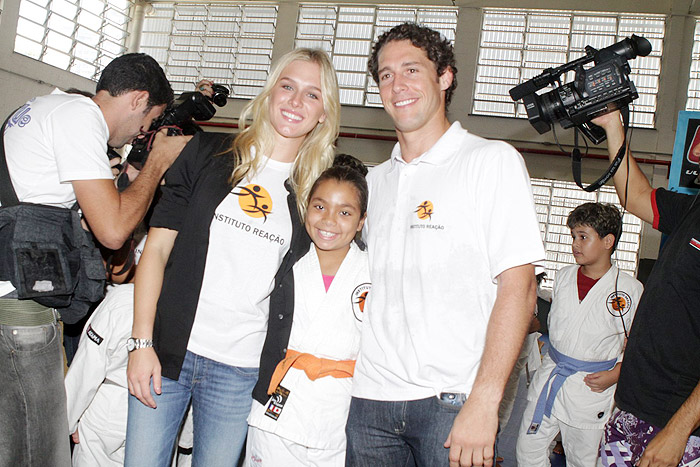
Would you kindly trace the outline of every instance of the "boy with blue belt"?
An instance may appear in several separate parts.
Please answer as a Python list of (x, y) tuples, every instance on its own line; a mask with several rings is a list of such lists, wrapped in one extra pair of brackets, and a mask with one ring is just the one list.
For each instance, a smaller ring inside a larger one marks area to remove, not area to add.
[(518, 466), (549, 466), (549, 445), (560, 430), (569, 466), (594, 466), (604, 426), (611, 414), (614, 393), (625, 343), (642, 289), (641, 283), (613, 265), (611, 260), (621, 229), (621, 215), (615, 206), (601, 203), (585, 203), (572, 211), (566, 221), (572, 235), (572, 250), (577, 264), (562, 268), (556, 275), (552, 305), (549, 316), (550, 349), (534, 377), (528, 393), (528, 403), (522, 419), (517, 445)]

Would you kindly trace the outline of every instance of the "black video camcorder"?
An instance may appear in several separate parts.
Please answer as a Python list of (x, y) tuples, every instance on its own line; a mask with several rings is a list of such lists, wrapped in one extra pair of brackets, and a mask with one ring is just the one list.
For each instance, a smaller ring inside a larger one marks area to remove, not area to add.
[(184, 93), (176, 100), (174, 104), (166, 109), (161, 117), (153, 121), (148, 132), (138, 137), (132, 144), (132, 148), (127, 157), (127, 162), (139, 170), (143, 167), (150, 152), (153, 139), (156, 133), (163, 128), (168, 128), (168, 135), (193, 134), (201, 129), (191, 120), (204, 121), (211, 119), (217, 113), (212, 102), (219, 107), (225, 106), (230, 92), (228, 88), (222, 85), (215, 84), (212, 86), (214, 93), (211, 98), (199, 92), (192, 92)]
[[(545, 69), (541, 74), (511, 89), (510, 96), (514, 101), (523, 100), (530, 123), (541, 134), (547, 133), (554, 122), (560, 122), (562, 128), (578, 127), (595, 145), (605, 140), (605, 131), (589, 122), (596, 117), (621, 108), (639, 97), (633, 82), (629, 78), (630, 69), (628, 60), (641, 56), (647, 56), (652, 50), (650, 42), (642, 36), (632, 36), (600, 50), (587, 45), (585, 56), (556, 68)], [(560, 75), (575, 69), (575, 78), (572, 82), (561, 85)], [(542, 94), (535, 93), (549, 85), (557, 86), (552, 90)], [(594, 61), (594, 66), (584, 70), (583, 65)]]

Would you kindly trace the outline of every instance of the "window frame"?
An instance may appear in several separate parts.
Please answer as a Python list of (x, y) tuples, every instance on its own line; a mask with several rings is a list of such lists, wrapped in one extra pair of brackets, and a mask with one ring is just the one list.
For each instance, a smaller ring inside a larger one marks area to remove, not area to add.
[(196, 83), (202, 79), (211, 79), (230, 88), (232, 97), (247, 99), (255, 97), (262, 89), (270, 72), (279, 5), (274, 2), (222, 2), (208, 1), (194, 2), (177, 1), (173, 2), (159, 2), (152, 4), (154, 13), (144, 19), (139, 50), (153, 56), (162, 66), (176, 93), (192, 91)]
[[(321, 48), (329, 54), (337, 71), (340, 90), (340, 100), (342, 105), (364, 107), (382, 107), (378, 88), (367, 68), (367, 62), (370, 57), (372, 45), (380, 35), (396, 25), (406, 21), (413, 21), (440, 31), (454, 46), (459, 11), (457, 7), (380, 4), (333, 4), (300, 2), (295, 35), (295, 47), (314, 47)], [(453, 23), (440, 23), (441, 14), (453, 17)], [(349, 36), (349, 30), (362, 31), (363, 35)], [(320, 31), (312, 31), (312, 26), (317, 26)], [(354, 12), (356, 17), (354, 23), (351, 16)], [(353, 54), (354, 49), (363, 52)], [(357, 18), (367, 18), (358, 22)]]
[(18, 20), (13, 47), (15, 53), (67, 71), (74, 74), (96, 81), (104, 67), (116, 57), (125, 53), (133, 9), (133, 0), (93, 0), (89, 2), (81, 2), (77, 0), (20, 0)]
[[(586, 12), (574, 10), (556, 10), (483, 8), (481, 32), (471, 107), (472, 115), (514, 118), (528, 118), (522, 102), (513, 102), (508, 93), (510, 88), (527, 80), (542, 72), (545, 68), (560, 66), (584, 55), (584, 46), (589, 45), (601, 49), (634, 33), (645, 36), (652, 44), (652, 51), (648, 57), (638, 57), (629, 61), (631, 69), (630, 78), (634, 83), (640, 96), (630, 105), (632, 126), (643, 128), (654, 128), (657, 109), (656, 97), (658, 93), (666, 22), (665, 15), (610, 12)], [(511, 42), (500, 42), (495, 38), (499, 33), (508, 37)], [(561, 77), (563, 82), (570, 82), (573, 78), (573, 71)], [(553, 87), (547, 87), (537, 93), (549, 92)], [(498, 61), (511, 63), (511, 66), (498, 65)], [(557, 37), (554, 46), (547, 38)], [(614, 24), (614, 33), (610, 30)]]

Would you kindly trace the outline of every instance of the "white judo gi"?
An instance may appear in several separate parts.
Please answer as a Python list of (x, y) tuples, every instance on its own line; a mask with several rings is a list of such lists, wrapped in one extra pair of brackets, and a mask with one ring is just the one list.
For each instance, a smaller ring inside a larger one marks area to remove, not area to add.
[[(322, 358), (337, 360), (355, 360), (358, 354), (364, 302), (370, 289), (367, 254), (352, 243), (349, 251), (327, 291), (324, 286), (319, 262), (315, 247), (311, 245), (310, 251), (293, 266), (294, 282), (294, 315), (288, 349)], [(315, 459), (305, 461), (317, 465), (343, 465), (346, 441), (345, 428), (351, 397), (352, 378), (322, 377), (312, 381), (303, 370), (291, 367), (280, 384), (289, 394), (276, 420), (265, 413), (270, 404), (262, 405), (254, 401), (248, 424), (264, 432), (259, 443), (249, 434), (247, 465), (263, 466), (294, 465), (293, 460), (283, 457), (289, 455), (266, 445), (271, 433), (283, 439), (289, 449), (290, 442), (312, 450)]]
[(123, 284), (109, 288), (105, 298), (86, 323), (77, 352), (65, 378), (69, 427), (71, 433), (78, 429), (80, 443), (75, 446), (73, 453), (73, 466), (100, 467), (123, 466), (128, 406), (128, 391), (126, 371), (128, 356), (126, 341), (131, 334), (133, 318), (133, 284)]
[[(581, 302), (578, 297), (577, 276), (579, 265), (571, 265), (563, 268), (557, 272), (552, 303), (548, 321), (550, 343), (552, 347), (565, 356), (586, 362), (621, 361), (625, 336), (622, 323), (623, 318), (628, 333), (643, 289), (641, 283), (626, 273), (613, 266), (595, 284)], [(566, 378), (554, 401), (550, 417), (544, 416), (537, 432), (528, 434), (538, 399), (556, 365), (548, 353), (533, 378), (528, 393), (528, 404), (523, 415), (517, 445), (517, 459), (520, 467), (549, 465), (549, 445), (560, 430), (568, 465), (575, 466), (594, 466), (598, 447), (604, 426), (613, 411), (615, 384), (601, 393), (594, 392), (584, 383), (584, 377), (591, 372), (579, 371)], [(617, 289), (617, 302), (614, 296)]]

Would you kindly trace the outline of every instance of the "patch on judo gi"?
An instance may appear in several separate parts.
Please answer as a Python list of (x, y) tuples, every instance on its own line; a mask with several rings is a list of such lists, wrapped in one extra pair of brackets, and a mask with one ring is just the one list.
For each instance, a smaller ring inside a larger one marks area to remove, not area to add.
[(700, 241), (694, 238), (691, 238), (689, 245), (695, 248), (696, 249), (700, 250)]
[(285, 388), (280, 385), (278, 385), (274, 392), (271, 396), (266, 410), (265, 415), (275, 420), (279, 418), (290, 392), (289, 390)]
[(102, 343), (104, 339), (99, 334), (95, 332), (93, 328), (89, 325), (86, 331), (86, 333), (87, 337), (98, 345)]
[(351, 300), (352, 308), (355, 318), (359, 321), (363, 321), (363, 314), (366, 301), (368, 294), (371, 289), (371, 283), (364, 283), (357, 286), (353, 291), (351, 295)]
[(610, 293), (606, 300), (606, 306), (609, 313), (615, 317), (619, 317), (624, 315), (631, 309), (632, 305), (632, 299), (626, 292), (622, 291), (618, 291)]

